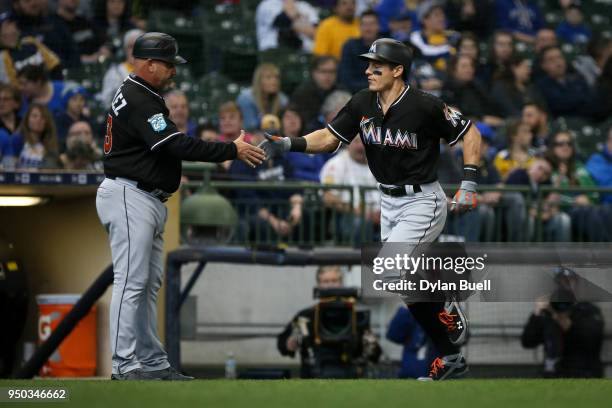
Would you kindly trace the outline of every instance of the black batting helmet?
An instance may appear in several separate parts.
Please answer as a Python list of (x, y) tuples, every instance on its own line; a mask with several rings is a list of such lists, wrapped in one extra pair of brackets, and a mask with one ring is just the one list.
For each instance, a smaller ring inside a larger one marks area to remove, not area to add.
[(362, 54), (359, 57), (366, 60), (371, 60), (399, 65), (403, 65), (406, 76), (409, 74), (412, 63), (412, 51), (407, 45), (397, 40), (389, 38), (382, 38), (375, 41), (370, 47), (368, 53)]
[(133, 49), (133, 56), (136, 58), (158, 60), (173, 64), (183, 64), (187, 62), (185, 59), (178, 55), (178, 45), (176, 40), (171, 36), (167, 34), (158, 32), (148, 32), (138, 37), (135, 41)]

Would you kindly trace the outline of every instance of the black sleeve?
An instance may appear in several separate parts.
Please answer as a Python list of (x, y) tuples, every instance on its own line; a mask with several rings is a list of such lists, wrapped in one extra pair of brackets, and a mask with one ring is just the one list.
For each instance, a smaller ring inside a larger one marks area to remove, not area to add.
[(284, 329), (277, 337), (277, 348), (281, 355), (286, 356), (295, 357), (295, 352), (288, 350), (286, 346), (287, 340), (290, 336), (292, 331), (292, 326), (293, 320), (287, 324)]
[(151, 151), (158, 149), (169, 142), (173, 138), (181, 134), (176, 126), (168, 116), (168, 111), (161, 99), (148, 99), (146, 100), (138, 100), (134, 102), (127, 100), (128, 106), (135, 106), (134, 110), (129, 117), (131, 124), (135, 129), (140, 138), (149, 146)]
[(543, 343), (544, 341), (544, 316), (537, 316), (534, 314), (532, 314), (529, 319), (523, 330), (521, 337), (521, 343), (524, 348), (534, 348)]
[(358, 133), (360, 126), (360, 120), (359, 113), (356, 108), (357, 103), (354, 96), (339, 112), (336, 116), (326, 127), (341, 141), (349, 145)]
[(232, 142), (223, 143), (219, 142), (208, 142), (187, 136), (179, 132), (179, 134), (171, 137), (169, 141), (162, 146), (167, 151), (172, 155), (183, 160), (210, 162), (221, 162), (235, 159), (237, 155), (236, 145)]
[(468, 130), (471, 124), (470, 120), (464, 117), (462, 113), (456, 108), (448, 105), (436, 98), (435, 98), (431, 107), (431, 124), (433, 131), (433, 136), (445, 139), (451, 146), (458, 142)]

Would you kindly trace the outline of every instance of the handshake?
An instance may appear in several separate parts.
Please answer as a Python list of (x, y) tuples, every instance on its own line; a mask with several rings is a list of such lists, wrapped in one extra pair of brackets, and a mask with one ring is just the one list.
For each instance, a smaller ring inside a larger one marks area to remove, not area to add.
[(279, 153), (289, 151), (291, 147), (291, 139), (278, 136), (274, 136), (267, 133), (264, 133), (265, 140), (261, 142), (258, 146), (254, 146), (244, 140), (245, 136), (244, 130), (241, 130), (240, 136), (233, 142), (236, 146), (238, 159), (243, 161), (252, 167), (262, 164), (264, 160), (274, 157)]

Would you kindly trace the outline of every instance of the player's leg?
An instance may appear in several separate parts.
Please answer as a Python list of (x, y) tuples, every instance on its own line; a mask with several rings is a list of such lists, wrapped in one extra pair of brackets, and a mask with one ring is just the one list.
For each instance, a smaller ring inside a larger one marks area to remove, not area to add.
[(154, 229), (154, 220), (149, 203), (134, 188), (106, 179), (107, 189), (103, 190), (99, 189), (97, 200), (98, 213), (102, 222), (108, 230), (113, 262), (114, 278), (112, 298), (110, 308), (110, 333), (113, 374), (125, 374), (141, 367), (136, 354), (138, 333), (137, 312), (145, 297), (149, 271), (149, 258), (151, 253)]

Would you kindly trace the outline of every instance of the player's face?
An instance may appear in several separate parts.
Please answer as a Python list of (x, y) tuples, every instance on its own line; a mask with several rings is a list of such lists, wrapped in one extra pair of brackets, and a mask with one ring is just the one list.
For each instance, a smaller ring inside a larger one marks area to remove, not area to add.
[(368, 79), (368, 86), (370, 91), (379, 92), (385, 90), (390, 89), (394, 82), (395, 81), (394, 72), (398, 72), (399, 67), (392, 68), (390, 65), (375, 61), (370, 61), (366, 70), (365, 73)]
[(325, 271), (319, 275), (318, 284), (319, 288), (325, 289), (328, 288), (334, 288), (342, 286), (342, 275), (340, 271), (336, 269), (330, 269)]

